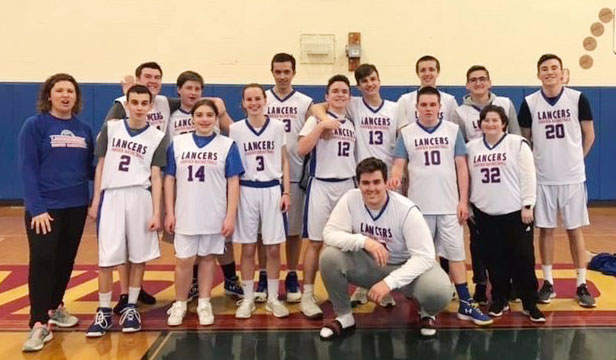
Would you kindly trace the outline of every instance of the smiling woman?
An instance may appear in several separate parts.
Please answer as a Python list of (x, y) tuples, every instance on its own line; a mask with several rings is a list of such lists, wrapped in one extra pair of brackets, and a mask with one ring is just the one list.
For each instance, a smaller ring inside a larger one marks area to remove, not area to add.
[(29, 271), (30, 325), (32, 329), (23, 347), (23, 351), (39, 351), (52, 337), (48, 323), (63, 327), (73, 327), (79, 320), (67, 312), (63, 305), (63, 297), (72, 269), (84, 226), (89, 198), (88, 182), (92, 176), (93, 145), (92, 129), (75, 116), (81, 108), (81, 94), (79, 86), (73, 77), (67, 74), (57, 74), (52, 76), (42, 85), (37, 105), (39, 113), (25, 121), (18, 138), (19, 156), (18, 162), (24, 188), (25, 220), (30, 252)]

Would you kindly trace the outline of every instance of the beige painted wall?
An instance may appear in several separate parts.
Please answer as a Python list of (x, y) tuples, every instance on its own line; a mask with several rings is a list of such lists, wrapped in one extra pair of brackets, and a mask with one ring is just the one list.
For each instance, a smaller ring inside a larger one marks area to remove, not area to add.
[[(323, 84), (333, 73), (346, 73), (344, 50), (348, 32), (361, 31), (363, 52), (362, 61), (377, 64), (384, 83), (390, 85), (417, 84), (413, 66), (417, 57), (429, 52), (442, 60), (440, 84), (462, 85), (466, 68), (475, 63), (485, 64), (491, 71), (494, 85), (536, 85), (535, 63), (540, 53), (551, 52), (561, 55), (572, 76), (572, 85), (613, 86), (616, 60), (613, 50), (613, 23), (606, 24), (596, 50), (587, 53), (582, 46), (583, 39), (590, 35), (590, 25), (597, 21), (600, 8), (616, 8), (615, 1), (599, 0), (424, 0), (354, 0), (179, 0), (65, 0), (61, 1), (1, 0), (0, 25), (0, 81), (40, 81), (53, 72), (69, 72), (82, 82), (115, 82), (141, 62), (152, 59), (158, 61), (165, 70), (164, 82), (173, 82), (180, 71), (192, 69), (202, 73), (208, 83), (272, 82), (269, 67), (270, 58), (276, 52), (284, 51), (299, 55), (301, 34), (334, 34), (336, 39), (336, 62), (332, 65), (299, 64), (296, 82), (300, 84)], [(593, 68), (584, 71), (577, 63), (582, 54), (590, 54), (594, 60)]]

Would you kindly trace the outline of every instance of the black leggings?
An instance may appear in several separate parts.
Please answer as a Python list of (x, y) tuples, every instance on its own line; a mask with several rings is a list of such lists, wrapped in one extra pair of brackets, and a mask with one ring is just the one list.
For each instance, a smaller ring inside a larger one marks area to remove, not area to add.
[(25, 212), (25, 221), (30, 253), (28, 286), (29, 284), (30, 314), (30, 328), (38, 321), (45, 325), (49, 319), (47, 311), (57, 308), (61, 303), (71, 274), (83, 231), (87, 214), (87, 206), (49, 210), (49, 215), (54, 219), (51, 223), (51, 232), (44, 234), (37, 234), (30, 226), (32, 217), (29, 212)]
[(513, 279), (513, 284), (521, 298), (525, 308), (535, 305), (538, 285), (535, 270), (535, 263), (533, 241), (533, 224), (524, 224), (521, 220), (521, 210), (503, 215), (489, 215), (473, 207), (476, 221), (480, 234), (479, 239), (481, 254), (488, 270), (489, 278), (492, 288), (492, 300), (505, 302), (508, 298), (509, 280)]

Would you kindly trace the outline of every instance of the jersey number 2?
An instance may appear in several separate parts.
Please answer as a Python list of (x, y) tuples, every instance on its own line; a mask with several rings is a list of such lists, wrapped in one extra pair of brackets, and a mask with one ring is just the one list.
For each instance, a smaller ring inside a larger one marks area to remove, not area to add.
[(127, 155), (123, 155), (120, 157), (120, 161), (118, 169), (121, 171), (127, 172), (130, 169), (128, 168), (131, 160), (131, 157)]

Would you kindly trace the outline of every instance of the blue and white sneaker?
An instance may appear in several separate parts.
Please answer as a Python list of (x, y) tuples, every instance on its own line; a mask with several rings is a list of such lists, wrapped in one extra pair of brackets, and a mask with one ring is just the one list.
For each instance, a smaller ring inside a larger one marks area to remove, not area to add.
[(137, 309), (135, 304), (129, 304), (125, 308), (120, 318), (120, 324), (122, 327), (122, 332), (127, 333), (137, 332), (141, 330), (141, 319), (140, 314)]
[(111, 329), (112, 323), (112, 309), (108, 308), (98, 307), (95, 315), (93, 323), (89, 327), (86, 332), (86, 337), (94, 338), (101, 337), (106, 334), (107, 330)]
[(297, 274), (294, 270), (287, 273), (285, 280), (286, 295), (286, 302), (291, 303), (297, 303), (301, 301), (301, 297), (302, 293), (301, 293)]
[(460, 300), (460, 304), (459, 309), (457, 315), (458, 319), (463, 320), (471, 321), (475, 324), (481, 326), (486, 326), (492, 324), (493, 322), (492, 318), (481, 311), (476, 303), (471, 300), (471, 301)]
[(239, 284), (239, 279), (237, 276), (233, 276), (235, 277), (229, 279), (225, 278), (224, 283), (225, 294), (227, 295), (236, 297), (242, 299), (244, 296), (243, 290), (240, 283)]
[(187, 297), (187, 301), (190, 302), (198, 298), (199, 292), (198, 282), (193, 279), (193, 281), (189, 290)]
[(254, 301), (258, 303), (263, 303), (267, 301), (268, 292), (267, 289), (267, 273), (264, 271), (260, 271), (259, 275), (259, 279), (256, 291), (254, 293)]

